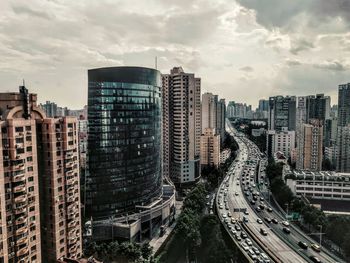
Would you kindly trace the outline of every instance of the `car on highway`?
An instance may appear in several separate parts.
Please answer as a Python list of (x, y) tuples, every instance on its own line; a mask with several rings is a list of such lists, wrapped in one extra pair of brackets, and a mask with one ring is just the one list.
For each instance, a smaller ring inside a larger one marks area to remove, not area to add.
[(272, 212), (273, 211), (271, 207), (268, 207), (267, 210), (268, 212)]
[(236, 233), (235, 236), (235, 238), (237, 241), (241, 241), (242, 240), (238, 233)]
[(223, 205), (221, 203), (219, 207), (221, 209), (223, 209)]
[(264, 222), (259, 218), (257, 218), (257, 223), (262, 224)]
[(260, 197), (260, 201), (264, 201), (264, 198), (262, 197)]
[(241, 245), (244, 251), (248, 251), (249, 249), (249, 248), (246, 243), (242, 242)]
[(265, 253), (261, 253), (261, 257), (264, 263), (270, 263), (270, 259), (269, 258)]
[(248, 223), (248, 218), (245, 216), (243, 216), (243, 222)]
[(227, 217), (231, 217), (231, 213), (229, 211), (227, 214)]
[(249, 202), (253, 205), (257, 204), (256, 203), (256, 201), (252, 200)]
[(271, 219), (267, 217), (264, 218), (266, 222), (270, 224), (271, 223)]
[(314, 243), (309, 246), (315, 251), (318, 252), (322, 251), (321, 250), (320, 246)]
[(240, 237), (244, 239), (247, 238), (247, 234), (242, 231)]
[(234, 224), (236, 223), (236, 219), (235, 218), (231, 218), (231, 223)]
[(257, 257), (252, 249), (249, 249), (248, 252), (249, 256), (255, 261), (257, 258)]
[(267, 231), (265, 229), (261, 228), (260, 231), (260, 232), (263, 236), (267, 236)]
[(252, 246), (253, 245), (252, 241), (248, 238), (246, 238), (245, 241), (248, 246)]
[(249, 213), (246, 209), (244, 212), (244, 215), (249, 215)]
[(290, 234), (290, 232), (291, 232), (289, 228), (285, 227), (283, 227), (282, 231), (283, 229), (283, 233), (284, 231), (286, 234)]
[(272, 223), (277, 224), (278, 224), (278, 220), (276, 218), (272, 218), (271, 221)]
[(306, 250), (307, 248), (308, 250), (308, 246), (307, 243), (303, 242), (304, 241), (299, 241), (298, 244), (300, 248), (301, 246), (301, 248)]
[(256, 255), (260, 255), (260, 253), (259, 249), (253, 246), (252, 249)]
[(317, 263), (321, 263), (321, 260), (319, 259), (315, 256), (311, 256), (309, 257), (312, 262)]
[(256, 207), (256, 211), (258, 212), (262, 212), (261, 211), (260, 207)]
[(288, 221), (283, 221), (282, 224), (287, 227), (291, 225), (290, 224)]
[(236, 231), (241, 231), (241, 227), (237, 224), (235, 226)]
[(224, 213), (223, 212), (222, 216), (225, 220), (227, 217), (228, 216)]

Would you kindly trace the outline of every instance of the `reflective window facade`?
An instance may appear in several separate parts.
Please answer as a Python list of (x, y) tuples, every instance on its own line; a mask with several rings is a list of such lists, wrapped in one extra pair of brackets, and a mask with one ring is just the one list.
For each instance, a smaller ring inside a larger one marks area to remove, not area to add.
[(136, 205), (145, 205), (161, 195), (162, 186), (161, 173), (161, 107), (160, 84), (160, 72), (153, 69), (134, 67), (114, 67), (89, 70), (88, 75), (89, 80), (88, 95), (88, 164), (89, 170), (87, 178), (87, 195), (86, 208), (87, 215), (96, 218), (103, 218), (120, 213), (126, 212), (134, 209)]

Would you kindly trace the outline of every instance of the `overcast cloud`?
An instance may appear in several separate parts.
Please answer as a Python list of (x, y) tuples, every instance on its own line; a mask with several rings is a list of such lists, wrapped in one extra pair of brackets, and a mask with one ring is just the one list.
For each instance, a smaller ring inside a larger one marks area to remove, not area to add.
[(83, 107), (87, 99), (87, 70), (94, 67), (129, 65), (153, 67), (155, 55), (158, 57), (158, 68), (165, 74), (174, 66), (182, 66), (186, 72), (193, 72), (202, 79), (202, 90), (215, 92), (228, 100), (247, 102), (256, 106), (258, 99), (280, 94), (303, 95), (318, 93), (325, 93), (331, 96), (336, 104), (337, 86), (350, 81), (350, 0), (295, 0), (291, 1), (271, 0), (176, 0), (46, 0), (1, 0), (0, 5), (0, 91), (16, 91), (18, 86), (24, 78), (30, 91), (38, 93), (40, 101), (50, 100), (74, 109)]

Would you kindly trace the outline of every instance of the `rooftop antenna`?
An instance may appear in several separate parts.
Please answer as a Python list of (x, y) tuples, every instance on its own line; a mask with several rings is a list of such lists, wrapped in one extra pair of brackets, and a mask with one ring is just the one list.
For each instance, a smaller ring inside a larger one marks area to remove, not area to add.
[(157, 69), (157, 55), (155, 58), (155, 69)]
[(25, 80), (23, 78), (23, 86), (25, 86)]

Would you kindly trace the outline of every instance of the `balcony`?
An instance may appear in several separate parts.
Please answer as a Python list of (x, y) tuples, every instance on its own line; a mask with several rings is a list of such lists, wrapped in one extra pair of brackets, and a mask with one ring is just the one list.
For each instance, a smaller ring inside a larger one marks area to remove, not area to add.
[(73, 245), (75, 246), (71, 246), (69, 249), (69, 253), (73, 253), (76, 252), (77, 248), (77, 246)]
[(72, 228), (76, 226), (77, 225), (77, 221), (74, 220), (68, 223), (68, 228)]
[(27, 239), (26, 235), (25, 237), (23, 237), (19, 239), (18, 239), (16, 243), (18, 244), (16, 245), (20, 245), (27, 244), (28, 239)]
[(29, 250), (28, 247), (25, 247), (21, 249), (17, 252), (17, 256), (22, 256), (28, 253)]
[(15, 214), (19, 214), (27, 212), (26, 211), (26, 207), (21, 208), (15, 209)]
[(16, 235), (20, 235), (25, 233), (28, 232), (28, 228), (25, 226), (22, 227), (16, 230)]
[(77, 238), (75, 237), (71, 237), (73, 238), (68, 238), (68, 244), (71, 245), (75, 244), (77, 240)]
[(20, 185), (16, 187), (12, 190), (14, 191), (12, 192), (17, 193), (26, 191), (26, 189), (25, 185)]
[(27, 201), (27, 197), (25, 195), (21, 195), (21, 196), (15, 198), (14, 200), (16, 204), (19, 203), (26, 202)]
[(20, 174), (13, 177), (13, 182), (18, 182), (26, 180), (25, 179), (25, 175), (24, 174)]
[(20, 224), (21, 224), (25, 222), (26, 221), (26, 217), (22, 216), (18, 218), (19, 219), (16, 219), (15, 223), (17, 224), (15, 225)]

